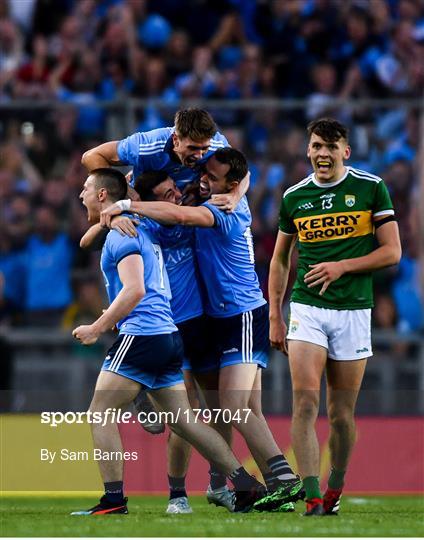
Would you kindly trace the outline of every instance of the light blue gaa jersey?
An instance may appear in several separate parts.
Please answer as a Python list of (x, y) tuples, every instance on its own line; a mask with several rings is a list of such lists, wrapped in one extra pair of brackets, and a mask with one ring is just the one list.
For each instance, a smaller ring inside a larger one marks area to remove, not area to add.
[(195, 228), (180, 226), (165, 226), (146, 218), (145, 222), (161, 245), (165, 266), (168, 274), (172, 296), (171, 307), (175, 323), (177, 324), (196, 317), (203, 314), (203, 305), (199, 279), (198, 268), (195, 252)]
[(219, 318), (230, 317), (256, 308), (266, 304), (259, 283), (254, 264), (254, 256), (253, 241), (251, 233), (251, 214), (245, 195), (232, 214), (223, 212), (207, 202), (202, 204), (214, 214), (215, 224), (213, 228), (196, 228), (196, 250), (201, 276), (206, 288), (208, 299), (204, 310), (208, 315)]
[(189, 183), (199, 180), (202, 167), (207, 160), (217, 149), (230, 146), (225, 136), (217, 132), (211, 140), (209, 150), (197, 164), (194, 168), (190, 168), (183, 165), (174, 157), (172, 151), (173, 147), (172, 134), (176, 128), (172, 127), (165, 127), (146, 132), (137, 132), (118, 142), (117, 151), (119, 159), (122, 163), (133, 167), (133, 178), (131, 184), (132, 186), (136, 177), (143, 172), (154, 170), (154, 171), (165, 170), (168, 174), (177, 184), (180, 189), (184, 188)]
[(174, 324), (170, 304), (171, 295), (167, 273), (164, 266), (162, 252), (160, 246), (142, 222), (137, 227), (138, 236), (134, 238), (122, 236), (116, 231), (112, 230), (108, 233), (102, 252), (100, 263), (110, 303), (114, 300), (122, 288), (122, 284), (119, 278), (117, 267), (120, 261), (131, 254), (139, 254), (143, 257), (145, 295), (139, 303), (128, 316), (119, 321), (117, 325), (120, 333), (134, 335), (148, 335), (169, 334), (177, 330)]

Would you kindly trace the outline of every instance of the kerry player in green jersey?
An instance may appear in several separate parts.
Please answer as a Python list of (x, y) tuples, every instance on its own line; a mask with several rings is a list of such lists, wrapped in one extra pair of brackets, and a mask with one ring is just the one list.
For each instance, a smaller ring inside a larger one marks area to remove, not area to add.
[[(292, 438), (294, 450), (306, 493), (307, 509), (305, 515), (337, 514), (346, 471), (355, 440), (354, 411), (367, 360), (371, 355), (370, 317), (373, 304), (372, 285), (372, 271), (398, 263), (401, 253), (398, 228), (389, 194), (382, 179), (372, 174), (346, 166), (343, 162), (350, 157), (347, 128), (335, 120), (324, 117), (308, 125), (309, 144), (307, 153), (314, 171), (311, 175), (285, 191), (281, 205), (278, 235), (270, 267), (269, 286), (270, 308), (270, 340), (272, 346), (288, 354), (293, 390)], [(314, 425), (318, 414), (320, 382), (325, 370), (327, 381), (327, 410), (330, 428), (331, 471), (326, 492), (322, 498), (319, 483), (319, 448)], [(286, 291), (292, 250), (298, 240), (299, 256), (296, 281), (291, 295), (289, 332), (281, 314), (281, 306)], [(271, 495), (267, 500), (258, 501), (262, 507), (272, 508), (273, 500)]]

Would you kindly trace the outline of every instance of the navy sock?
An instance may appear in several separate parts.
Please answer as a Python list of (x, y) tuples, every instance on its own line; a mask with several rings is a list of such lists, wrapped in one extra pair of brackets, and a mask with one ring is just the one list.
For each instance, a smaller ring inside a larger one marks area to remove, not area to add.
[(255, 478), (248, 474), (246, 470), (242, 466), (231, 473), (228, 477), (235, 487), (236, 491), (248, 491), (258, 483)]
[(104, 484), (105, 494), (108, 500), (112, 503), (117, 503), (122, 502), (124, 497), (123, 490), (123, 481), (114, 481), (112, 482), (105, 482)]
[(172, 477), (168, 475), (169, 489), (170, 491), (169, 500), (181, 497), (187, 497), (185, 485), (185, 477)]
[(262, 474), (268, 491), (272, 492), (276, 490), (279, 484), (274, 476), (273, 472)]
[(209, 471), (210, 479), (210, 485), (212, 490), (215, 490), (223, 487), (226, 486), (226, 475), (224, 474), (220, 471), (213, 465), (212, 464)]
[(267, 460), (267, 464), (271, 471), (274, 477), (275, 478), (281, 481), (297, 478), (290, 466), (283, 455), (281, 454)]

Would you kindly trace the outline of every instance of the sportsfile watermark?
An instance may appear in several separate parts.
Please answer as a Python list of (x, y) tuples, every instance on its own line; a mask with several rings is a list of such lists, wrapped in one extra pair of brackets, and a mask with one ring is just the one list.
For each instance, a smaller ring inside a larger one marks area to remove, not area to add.
[(110, 423), (133, 424), (137, 423), (144, 424), (162, 423), (167, 424), (175, 424), (179, 422), (192, 423), (215, 423), (220, 422), (229, 424), (232, 423), (247, 423), (249, 417), (252, 409), (246, 408), (233, 411), (229, 409), (203, 409), (199, 408), (191, 409), (178, 409), (175, 411), (140, 411), (136, 414), (129, 411), (124, 411), (114, 408), (108, 408), (104, 412), (94, 411), (73, 412), (45, 411), (41, 413), (40, 422), (51, 427), (57, 427), (64, 424), (82, 424), (86, 423), (104, 426)]

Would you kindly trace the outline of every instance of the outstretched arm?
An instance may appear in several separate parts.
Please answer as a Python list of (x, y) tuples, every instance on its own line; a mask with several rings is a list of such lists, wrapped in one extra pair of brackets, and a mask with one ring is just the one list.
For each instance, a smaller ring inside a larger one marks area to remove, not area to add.
[(85, 152), (82, 157), (81, 162), (90, 173), (93, 169), (122, 165), (117, 154), (117, 149), (118, 141), (109, 141)]
[[(322, 284), (319, 294), (323, 296), (330, 283), (340, 278), (344, 273), (358, 273), (374, 271), (389, 266), (397, 264), (401, 256), (401, 248), (398, 225), (395, 221), (390, 221), (377, 228), (375, 233), (379, 247), (368, 254), (364, 256), (333, 262), (328, 262), (311, 265), (311, 270), (305, 274), (304, 280), (309, 288)], [(385, 219), (386, 215), (375, 219), (375, 223), (381, 220)]]
[(270, 342), (271, 346), (287, 354), (285, 338), (287, 332), (287, 328), (282, 315), (282, 306), (287, 286), (288, 279), (290, 271), (291, 257), (292, 252), (297, 236), (296, 234), (287, 234), (279, 231), (270, 265), (268, 288), (269, 296), (270, 316)]
[[(97, 223), (89, 228), (80, 240), (80, 247), (83, 249), (87, 249), (93, 251), (99, 250), (102, 248), (109, 230), (108, 228), (104, 227), (99, 223)], [(136, 237), (137, 235), (137, 231), (135, 227), (137, 221), (125, 216), (115, 216), (111, 219), (110, 228), (117, 231), (123, 236)]]
[(145, 294), (144, 281), (144, 269), (143, 260), (140, 254), (133, 254), (127, 256), (119, 262), (117, 269), (123, 286), (119, 293), (109, 307), (95, 322), (90, 325), (81, 325), (73, 330), (72, 335), (84, 345), (90, 345), (95, 343), (100, 335), (116, 325), (122, 319), (128, 315), (137, 305), (141, 300)]
[(117, 215), (126, 210), (155, 220), (161, 223), (171, 225), (180, 224), (188, 226), (209, 227), (213, 227), (215, 223), (215, 219), (212, 212), (207, 208), (202, 206), (196, 207), (180, 206), (166, 202), (152, 202), (130, 201), (129, 199), (124, 201), (119, 201), (101, 212), (101, 225), (109, 227), (111, 217)]

